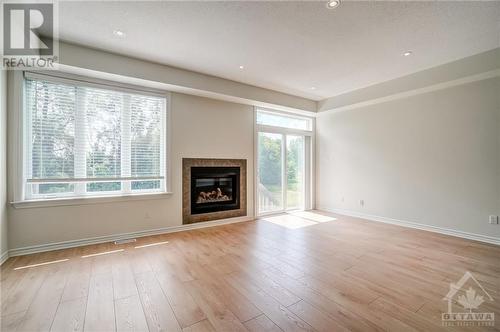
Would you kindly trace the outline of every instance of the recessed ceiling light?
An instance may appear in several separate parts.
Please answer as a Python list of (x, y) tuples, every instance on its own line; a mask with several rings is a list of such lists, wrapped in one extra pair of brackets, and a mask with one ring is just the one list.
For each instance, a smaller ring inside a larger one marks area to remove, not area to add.
[(126, 35), (123, 31), (119, 30), (114, 30), (113, 33), (115, 36), (120, 37), (122, 38), (126, 36)]
[(309, 88), (312, 90), (316, 90), (316, 87), (312, 86), (314, 87)]
[(341, 3), (341, 1), (339, 0), (331, 0), (329, 1), (328, 1), (326, 6), (328, 7), (326, 8), (332, 9), (337, 8)]
[(244, 69), (244, 67), (245, 66), (241, 65), (240, 64), (239, 69)]
[(411, 51), (407, 51), (403, 53), (403, 56), (407, 57), (408, 56), (412, 55), (413, 52)]

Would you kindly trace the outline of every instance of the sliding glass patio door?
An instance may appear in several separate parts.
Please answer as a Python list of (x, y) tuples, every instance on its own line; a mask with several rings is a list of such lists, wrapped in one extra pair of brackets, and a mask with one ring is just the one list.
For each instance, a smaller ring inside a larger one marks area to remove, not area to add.
[(255, 122), (256, 137), (255, 141), (257, 165), (256, 170), (256, 215), (264, 215), (292, 210), (312, 209), (312, 165), (313, 159), (312, 148), (314, 137), (314, 119), (310, 117), (257, 108), (255, 114)]
[(304, 187), (305, 179), (304, 175), (305, 169), (305, 136), (289, 135), (285, 135), (286, 143), (286, 167), (285, 171), (286, 179), (286, 209), (304, 209), (305, 185)]
[(277, 133), (265, 132), (258, 132), (258, 140), (257, 144), (258, 158), (258, 214), (265, 214), (305, 208), (306, 156), (306, 137), (301, 135)]

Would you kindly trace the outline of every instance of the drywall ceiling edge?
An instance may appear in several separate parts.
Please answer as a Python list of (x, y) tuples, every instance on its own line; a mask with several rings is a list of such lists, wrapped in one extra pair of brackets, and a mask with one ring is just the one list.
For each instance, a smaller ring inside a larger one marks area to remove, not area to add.
[(317, 108), (317, 102), (312, 100), (283, 93), (200, 73), (151, 62), (72, 44), (61, 42), (59, 46), (60, 70), (83, 74), (88, 72), (109, 74), (118, 77), (127, 77), (137, 81), (157, 83), (159, 87), (168, 88), (169, 91), (185, 93), (257, 106), (276, 108), (280, 110), (302, 113), (313, 115)]
[(410, 91), (416, 91), (421, 90), (427, 87), (440, 85), (449, 82), (462, 80), (468, 77), (478, 77), (479, 74), (493, 72), (500, 68), (500, 47), (492, 50), (435, 67), (395, 79), (377, 84), (371, 86), (328, 98), (318, 102), (318, 112), (322, 112), (347, 108), (348, 106), (366, 103), (373, 100), (382, 100), (391, 96), (404, 95)]

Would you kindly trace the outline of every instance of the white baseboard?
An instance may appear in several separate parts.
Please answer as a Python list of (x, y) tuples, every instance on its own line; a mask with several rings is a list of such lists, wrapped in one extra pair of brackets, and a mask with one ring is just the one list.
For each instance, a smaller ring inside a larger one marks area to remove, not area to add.
[(360, 218), (372, 221), (381, 222), (416, 229), (438, 233), (463, 238), (483, 242), (491, 244), (500, 245), (500, 238), (483, 235), (450, 229), (413, 222), (378, 216), (371, 215), (349, 210), (325, 207), (318, 207), (318, 210), (354, 217)]
[(215, 221), (201, 222), (192, 224), (175, 226), (149, 230), (135, 232), (116, 234), (105, 236), (82, 239), (61, 242), (38, 245), (12, 249), (2, 255), (2, 260), (11, 257), (36, 253), (70, 248), (94, 244), (109, 242), (126, 239), (177, 232), (194, 229), (204, 228), (227, 224), (249, 221), (254, 219), (254, 217), (244, 216), (245, 217), (240, 217), (216, 220)]
[(0, 266), (10, 257), (9, 255), (9, 251), (6, 251), (0, 255)]

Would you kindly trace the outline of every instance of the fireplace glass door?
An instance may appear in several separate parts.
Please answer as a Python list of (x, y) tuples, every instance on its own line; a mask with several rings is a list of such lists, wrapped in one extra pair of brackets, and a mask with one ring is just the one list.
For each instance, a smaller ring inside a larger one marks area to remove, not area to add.
[(240, 169), (237, 167), (191, 167), (191, 214), (198, 214), (223, 211), (239, 209), (240, 205), (239, 193), (240, 189)]

